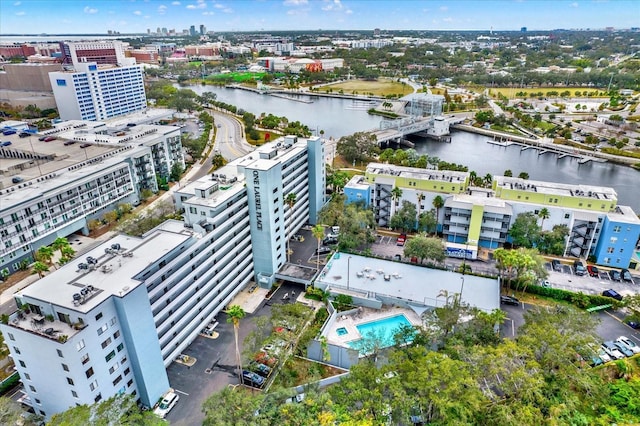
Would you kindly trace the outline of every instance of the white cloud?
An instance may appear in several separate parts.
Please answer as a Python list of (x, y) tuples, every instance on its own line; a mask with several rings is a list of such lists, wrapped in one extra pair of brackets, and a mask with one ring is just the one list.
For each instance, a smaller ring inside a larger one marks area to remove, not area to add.
[(445, 22), (453, 22), (453, 18), (449, 17), (444, 18), (442, 19), (444, 23)]
[(146, 15), (142, 18), (146, 19), (150, 19), (150, 15)]
[(297, 6), (304, 5), (308, 4), (308, 0), (284, 0), (283, 4), (286, 6)]
[(211, 16), (215, 15), (215, 12), (213, 11), (204, 11), (202, 14), (202, 15), (207, 16)]
[(214, 7), (218, 9), (224, 9), (225, 7), (225, 6), (219, 3), (215, 3), (217, 4), (214, 4)]
[(197, 2), (194, 6), (194, 4), (190, 4), (185, 7), (190, 10), (201, 9), (206, 9), (207, 7), (207, 3), (206, 5), (205, 0), (197, 0)]
[(227, 7), (228, 8), (226, 8), (222, 10), (225, 13), (229, 13), (227, 14), (233, 13), (233, 10), (232, 9)]
[(448, 11), (448, 7), (446, 6), (441, 6), (439, 9), (439, 10), (444, 12)]
[(342, 10), (343, 6), (341, 2), (341, 0), (328, 0), (330, 1), (325, 1), (325, 5), (321, 9), (325, 11), (330, 11), (334, 10), (335, 11)]
[(163, 5), (159, 5), (157, 11), (159, 14), (163, 14), (166, 13), (167, 7), (168, 6)]
[(134, 15), (141, 16), (142, 14), (142, 12), (138, 10), (137, 10), (133, 12)]
[(181, 5), (180, 1), (174, 1), (170, 4), (176, 6), (177, 6)]
[(20, 3), (22, 2), (18, 1), (12, 4), (15, 6), (19, 6), (22, 4)]
[(22, 16), (26, 15), (26, 12), (22, 11), (18, 11), (20, 12), (16, 12), (15, 15), (18, 16)]
[(96, 14), (98, 11), (98, 9), (89, 7), (90, 6), (86, 6), (83, 10), (85, 14)]
[(571, 7), (576, 8), (580, 7), (578, 6), (580, 5), (576, 2), (572, 2), (574, 3), (571, 3)]

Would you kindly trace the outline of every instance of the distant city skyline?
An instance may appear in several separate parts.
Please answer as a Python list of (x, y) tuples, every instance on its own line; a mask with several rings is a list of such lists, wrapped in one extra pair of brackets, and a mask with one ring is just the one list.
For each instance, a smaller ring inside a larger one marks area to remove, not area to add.
[(158, 28), (174, 29), (178, 34), (193, 25), (197, 28), (202, 24), (210, 31), (221, 32), (232, 31), (342, 30), (454, 30), (518, 31), (523, 26), (530, 31), (558, 29), (601, 29), (606, 27), (627, 28), (640, 26), (640, 0), (498, 0), (476, 1), (455, 0), (429, 1), (407, 0), (390, 1), (374, 0), (235, 0), (231, 1), (205, 0), (90, 0), (86, 1), (66, 0), (59, 1), (43, 0), (0, 0), (0, 34), (106, 34), (109, 30), (124, 33), (146, 33), (149, 28), (153, 33)]

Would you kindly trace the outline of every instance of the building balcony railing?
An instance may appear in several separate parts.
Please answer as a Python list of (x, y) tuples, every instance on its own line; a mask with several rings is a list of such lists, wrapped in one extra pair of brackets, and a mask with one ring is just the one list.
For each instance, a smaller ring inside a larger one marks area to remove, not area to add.
[(48, 339), (55, 340), (61, 343), (65, 343), (68, 339), (83, 329), (87, 327), (87, 324), (81, 323), (73, 325), (57, 320), (52, 320), (48, 319), (43, 315), (34, 312), (26, 313), (20, 309), (9, 316), (8, 325)]

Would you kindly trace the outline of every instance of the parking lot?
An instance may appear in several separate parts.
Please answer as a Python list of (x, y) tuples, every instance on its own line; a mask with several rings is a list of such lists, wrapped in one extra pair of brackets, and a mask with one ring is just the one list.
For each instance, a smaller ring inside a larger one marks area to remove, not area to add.
[[(230, 385), (235, 385), (239, 383), (235, 361), (235, 349), (233, 325), (227, 321), (227, 314), (221, 313), (217, 315), (218, 326), (214, 329), (218, 334), (217, 339), (200, 336), (182, 353), (197, 360), (192, 367), (174, 361), (167, 369), (170, 385), (181, 398), (166, 418), (172, 425), (187, 426), (202, 424), (204, 417), (201, 406), (208, 397)], [(284, 283), (272, 295), (270, 300), (266, 300), (254, 314), (249, 314), (240, 321), (239, 340), (241, 347), (247, 335), (255, 329), (255, 318), (263, 316), (271, 316), (271, 304), (294, 303), (296, 297), (304, 290), (300, 284)], [(254, 297), (264, 297), (256, 293)]]

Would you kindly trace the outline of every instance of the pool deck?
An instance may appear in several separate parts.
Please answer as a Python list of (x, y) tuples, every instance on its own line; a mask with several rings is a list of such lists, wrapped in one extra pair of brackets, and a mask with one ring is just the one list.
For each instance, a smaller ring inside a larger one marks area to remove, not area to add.
[[(378, 310), (362, 308), (361, 314), (343, 315), (338, 315), (332, 325), (325, 330), (324, 334), (327, 339), (327, 343), (333, 344), (345, 347), (349, 347), (348, 342), (361, 339), (362, 337), (356, 327), (361, 324), (396, 316), (402, 313), (412, 325), (417, 326), (422, 325), (421, 319), (413, 310), (395, 307), (397, 308), (385, 308)], [(347, 334), (339, 336), (336, 330), (343, 327), (347, 330)]]

